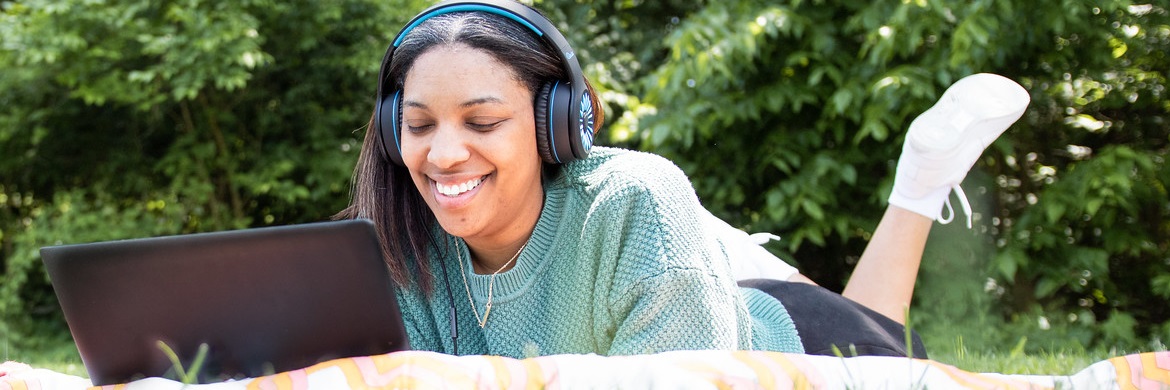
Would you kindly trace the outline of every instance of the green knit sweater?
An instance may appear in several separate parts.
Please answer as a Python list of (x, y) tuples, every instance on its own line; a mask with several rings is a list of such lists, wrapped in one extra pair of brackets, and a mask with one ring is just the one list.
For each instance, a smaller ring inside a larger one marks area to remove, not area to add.
[[(736, 287), (718, 235), (701, 226), (699, 212), (704, 212), (687, 178), (672, 162), (651, 154), (595, 146), (589, 158), (565, 165), (560, 176), (545, 183), (545, 202), (533, 234), (513, 268), (496, 276), (492, 290), (492, 311), (484, 329), (478, 326), (468, 295), (482, 317), (492, 277), (471, 272), (470, 257), (464, 242), (441, 232), (440, 249), (432, 254), (433, 273), (438, 280), (429, 298), (415, 288), (398, 289), (398, 298), (412, 349), (454, 353), (449, 322), (449, 305), (457, 307), (458, 354), (486, 354), (520, 358), (556, 354), (628, 355), (673, 350), (717, 349), (804, 352), (787, 311), (778, 301), (760, 291)], [(467, 284), (457, 263), (461, 256)], [(442, 280), (445, 274), (450, 287), (450, 297)]]

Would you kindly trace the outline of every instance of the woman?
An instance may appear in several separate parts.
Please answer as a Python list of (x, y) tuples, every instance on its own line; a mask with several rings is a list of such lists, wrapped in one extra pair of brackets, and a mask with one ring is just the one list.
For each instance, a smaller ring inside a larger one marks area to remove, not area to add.
[[(670, 162), (651, 154), (591, 146), (592, 136), (604, 119), (571, 49), (551, 24), (532, 9), (506, 1), (437, 4), (407, 25), (388, 50), (379, 77), (379, 100), (355, 170), (354, 199), (339, 218), (369, 218), (377, 224), (413, 348), (450, 353), (522, 357), (564, 353), (633, 354), (685, 349), (756, 349), (789, 352), (829, 353), (834, 345), (846, 351), (851, 343), (863, 354), (907, 355), (898, 321), (908, 305), (928, 230), (951, 189), (960, 182), (985, 146), (1018, 118), (1028, 98), (1012, 100), (1003, 107), (968, 109), (971, 91), (989, 93), (980, 100), (998, 101), (1015, 83), (960, 82), (911, 126), (890, 204), (842, 297), (808, 283), (761, 280), (738, 282), (732, 277), (731, 262), (744, 244), (739, 233), (703, 209), (683, 173)], [(966, 113), (967, 124), (952, 124), (954, 111)], [(808, 281), (795, 272), (789, 280)]]

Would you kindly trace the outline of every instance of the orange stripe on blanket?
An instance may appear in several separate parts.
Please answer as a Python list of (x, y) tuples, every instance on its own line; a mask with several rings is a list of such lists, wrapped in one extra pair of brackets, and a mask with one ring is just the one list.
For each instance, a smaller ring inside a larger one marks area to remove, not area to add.
[(802, 374), (802, 380), (808, 383), (811, 388), (815, 389), (827, 387), (824, 378), (821, 376), (822, 370), (814, 366), (806, 359), (802, 357), (808, 355), (796, 354), (790, 354), (774, 352), (759, 352), (774, 360), (782, 359), (787, 365), (785, 370), (794, 370)]
[(1122, 356), (1109, 359), (1108, 361), (1113, 365), (1116, 373), (1116, 381), (1119, 389), (1136, 389), (1132, 376), (1130, 364), (1126, 356)]
[(783, 380), (783, 387), (778, 387), (777, 379), (770, 368), (765, 364), (763, 360), (751, 355), (745, 351), (737, 351), (732, 353), (732, 357), (749, 367), (754, 373), (758, 381), (758, 385), (763, 388), (792, 388), (793, 380)]
[(556, 367), (547, 359), (535, 358), (522, 360), (497, 356), (480, 356), (478, 357), (461, 357), (459, 361), (475, 361), (479, 363), (474, 366), (464, 364), (463, 369), (479, 372), (478, 376), (472, 379), (478, 388), (523, 389), (542, 389), (552, 386), (551, 382), (556, 378), (545, 378), (546, 365), (552, 364), (551, 371), (555, 373)]
[[(27, 380), (6, 380), (0, 383), (0, 390), (29, 390), (31, 386)], [(37, 383), (37, 388), (39, 388), (39, 381), (33, 383)]]
[(308, 373), (308, 369), (300, 369), (272, 375), (257, 378), (248, 384), (247, 389), (270, 390), (280, 390), (284, 389), (295, 390), (308, 388), (308, 383), (307, 379)]
[(983, 375), (978, 374), (965, 371), (949, 365), (929, 360), (923, 360), (915, 359), (915, 361), (922, 362), (939, 369), (959, 385), (971, 389), (1036, 389), (1038, 388), (1051, 389), (1051, 387), (1043, 387), (1029, 382), (1001, 380)]
[(526, 388), (530, 388), (531, 389), (553, 387), (550, 378), (546, 378), (544, 367), (539, 363), (537, 359), (526, 359), (521, 361), (524, 370), (527, 374)]
[(806, 370), (801, 369), (800, 365), (794, 363), (787, 354), (768, 352), (755, 352), (754, 354), (763, 358), (765, 362), (773, 363), (767, 366), (767, 370), (775, 372), (782, 371), (786, 374), (786, 379), (790, 387), (796, 389), (807, 389), (814, 388)]
[(1170, 352), (1162, 351), (1164, 352), (1144, 353), (1139, 355), (1141, 359), (1143, 368), (1142, 371), (1144, 376), (1163, 385), (1162, 388), (1170, 387)]
[[(699, 359), (686, 359), (677, 357), (670, 363), (693, 373), (702, 373), (707, 382), (719, 389), (731, 389), (736, 388), (737, 384), (729, 381), (722, 374), (722, 370), (707, 362), (702, 361)], [(740, 388), (748, 387), (746, 384)]]
[[(510, 388), (516, 388), (519, 382), (513, 381), (512, 378), (512, 373), (507, 361), (503, 358), (498, 356), (486, 356), (487, 363), (491, 365), (494, 376), (495, 388), (505, 389)], [(489, 381), (485, 378), (480, 378), (480, 384), (487, 384)]]
[(1115, 367), (1117, 378), (1117, 384), (1120, 389), (1166, 389), (1170, 382), (1165, 368), (1159, 367), (1159, 360), (1155, 353), (1129, 355), (1108, 359)]
[[(450, 356), (433, 353), (406, 352), (375, 356), (366, 359), (355, 358), (356, 365), (360, 370), (366, 387), (375, 388), (432, 387), (444, 387), (467, 388), (481, 384), (466, 373), (478, 371), (474, 367), (469, 367), (460, 360)], [(470, 359), (470, 363), (479, 359)]]
[(516, 389), (541, 389), (551, 387), (548, 383), (548, 379), (543, 377), (544, 371), (541, 365), (536, 361), (540, 358), (522, 359), (517, 359), (502, 357), (490, 357), (489, 361), (492, 365), (494, 370), (498, 376), (497, 381), (499, 388)]
[(293, 377), (299, 370), (306, 375), (313, 375), (325, 370), (336, 369), (342, 374), (348, 388), (355, 389), (399, 388), (412, 387), (440, 387), (447, 386), (468, 387), (476, 383), (462, 370), (458, 360), (447, 362), (436, 355), (407, 352), (382, 355), (339, 359), (317, 364), (308, 368), (256, 379), (249, 384), (248, 389), (265, 390), (294, 390), (303, 389), (307, 382), (302, 382)]

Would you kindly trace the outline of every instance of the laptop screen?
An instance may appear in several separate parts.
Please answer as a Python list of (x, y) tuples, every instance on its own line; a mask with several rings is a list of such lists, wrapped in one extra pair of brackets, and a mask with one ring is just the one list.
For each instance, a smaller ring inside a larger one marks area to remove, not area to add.
[(380, 354), (409, 349), (389, 274), (370, 220), (349, 220), (220, 232), (47, 247), (41, 249), (42, 257), (81, 357), (94, 385), (121, 383), (148, 376), (174, 376), (175, 367), (158, 342), (163, 342), (188, 366), (202, 343), (208, 345), (208, 355), (198, 374), (201, 381), (258, 376), (296, 369), (335, 358)]

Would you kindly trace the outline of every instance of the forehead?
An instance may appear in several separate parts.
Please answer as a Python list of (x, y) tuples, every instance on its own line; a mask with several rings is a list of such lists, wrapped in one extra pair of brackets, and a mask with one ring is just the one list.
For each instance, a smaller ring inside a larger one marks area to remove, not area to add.
[(426, 87), (427, 83), (442, 80), (457, 80), (469, 83), (474, 82), (498, 84), (522, 84), (514, 68), (504, 63), (487, 51), (462, 44), (444, 44), (429, 49), (418, 57), (407, 72), (404, 82), (404, 89), (408, 90), (412, 87)]

